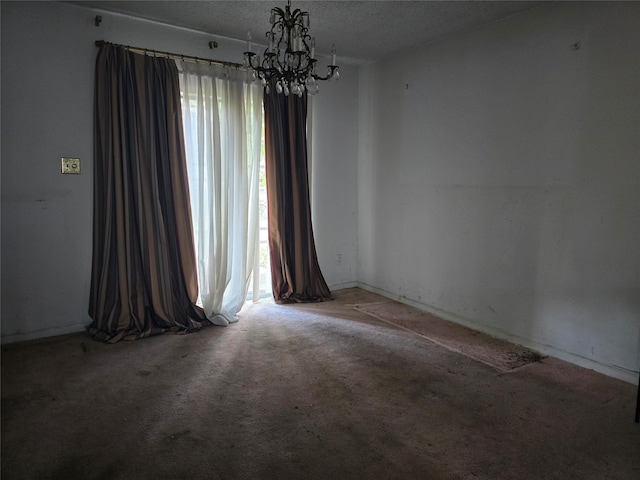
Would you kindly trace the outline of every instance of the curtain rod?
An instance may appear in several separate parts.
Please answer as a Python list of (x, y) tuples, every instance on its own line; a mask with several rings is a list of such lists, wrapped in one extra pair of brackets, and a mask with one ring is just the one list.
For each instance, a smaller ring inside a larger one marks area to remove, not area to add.
[(103, 40), (96, 40), (94, 44), (98, 47), (105, 45), (111, 45), (123, 48), (130, 51), (147, 55), (160, 56), (181, 60), (185, 60), (200, 63), (205, 63), (231, 67), (238, 69), (244, 69), (244, 65), (237, 63), (211, 59), (202, 58), (194, 56), (180, 54), (169, 52), (143, 48), (111, 43)]

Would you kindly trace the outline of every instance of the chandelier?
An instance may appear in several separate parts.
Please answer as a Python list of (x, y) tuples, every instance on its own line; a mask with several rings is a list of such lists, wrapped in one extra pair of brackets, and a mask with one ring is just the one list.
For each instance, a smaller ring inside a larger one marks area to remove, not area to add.
[(336, 63), (336, 52), (335, 45), (332, 46), (331, 64), (327, 68), (326, 75), (322, 76), (317, 73), (317, 61), (315, 57), (315, 39), (308, 34), (310, 21), (308, 12), (304, 12), (299, 9), (291, 10), (289, 0), (285, 10), (275, 7), (271, 9), (270, 18), (271, 29), (266, 34), (268, 41), (268, 46), (265, 50), (262, 58), (252, 51), (251, 32), (247, 37), (247, 50), (244, 54), (244, 64), (252, 73), (253, 79), (261, 81), (266, 93), (270, 93), (270, 86), (275, 78), (275, 88), (277, 93), (294, 94), (301, 97), (306, 89), (308, 94), (313, 95), (319, 91), (318, 81), (323, 80), (339, 79), (339, 72)]

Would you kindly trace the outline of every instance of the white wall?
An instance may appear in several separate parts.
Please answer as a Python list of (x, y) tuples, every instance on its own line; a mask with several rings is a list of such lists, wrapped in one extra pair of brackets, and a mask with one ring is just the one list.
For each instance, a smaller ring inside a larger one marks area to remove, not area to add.
[[(94, 41), (100, 39), (112, 42), (224, 60), (241, 61), (244, 42), (133, 19), (72, 5), (49, 2), (4, 2), (0, 2), (2, 27), (2, 147), (2, 341), (7, 342), (48, 336), (82, 330), (89, 324), (88, 309), (92, 250), (93, 154), (93, 80), (96, 49)], [(322, 245), (321, 265), (330, 284), (356, 281), (355, 224), (347, 225), (341, 216), (334, 218), (319, 212), (317, 217), (318, 244)], [(333, 142), (323, 147), (318, 135), (314, 167), (316, 192), (332, 188), (334, 197), (319, 196), (317, 211), (326, 200), (333, 209), (337, 200), (345, 211), (355, 212), (355, 188), (343, 194), (336, 185), (356, 185), (356, 167), (347, 172), (322, 163), (327, 158), (339, 163)], [(334, 104), (345, 92), (328, 89), (316, 99), (316, 124), (322, 129), (331, 130), (323, 100)], [(59, 159), (64, 156), (81, 158), (82, 175), (61, 175)], [(343, 131), (337, 143), (355, 157), (349, 142), (357, 136)], [(355, 70), (343, 83), (357, 102), (357, 87)], [(333, 260), (338, 252), (343, 252), (343, 266), (338, 268)], [(99, 12), (104, 20), (99, 27), (94, 26), (94, 18)], [(211, 51), (207, 43), (217, 39), (220, 48)]]
[(333, 289), (357, 285), (357, 169), (358, 147), (358, 68), (341, 65), (339, 81), (322, 83), (320, 93), (313, 98), (312, 115), (313, 128), (311, 154), (312, 218), (318, 258), (327, 283)]
[(524, 14), (363, 68), (360, 77), (359, 212), (359, 279), (362, 285), (451, 319), (635, 383), (640, 360), (640, 64), (637, 57), (640, 44), (640, 3), (560, 3), (538, 7)]

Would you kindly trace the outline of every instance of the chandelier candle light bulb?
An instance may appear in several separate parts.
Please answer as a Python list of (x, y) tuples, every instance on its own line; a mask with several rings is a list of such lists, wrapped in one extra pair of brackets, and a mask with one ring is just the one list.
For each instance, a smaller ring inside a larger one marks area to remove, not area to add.
[(244, 65), (252, 71), (252, 77), (263, 84), (267, 95), (272, 90), (269, 85), (274, 81), (276, 92), (301, 96), (306, 92), (312, 95), (318, 92), (318, 80), (339, 79), (338, 67), (336, 63), (336, 47), (332, 45), (331, 56), (331, 64), (327, 67), (327, 76), (321, 76), (316, 73), (316, 66), (317, 60), (315, 55), (316, 41), (308, 33), (310, 22), (309, 14), (298, 9), (291, 11), (291, 2), (289, 1), (284, 10), (277, 7), (272, 8), (270, 12), (269, 21), (271, 28), (266, 34), (268, 41), (268, 46), (265, 50), (262, 58), (252, 51), (252, 44), (250, 31), (247, 36), (247, 50), (244, 54)]

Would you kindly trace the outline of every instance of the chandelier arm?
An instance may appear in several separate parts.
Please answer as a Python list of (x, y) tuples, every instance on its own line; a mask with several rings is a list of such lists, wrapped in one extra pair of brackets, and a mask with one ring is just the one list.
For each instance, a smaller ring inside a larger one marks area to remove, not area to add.
[(330, 71), (325, 77), (315, 74), (311, 75), (317, 80), (321, 80), (324, 81), (328, 80), (332, 78), (339, 67), (336, 65), (330, 65), (327, 67), (331, 70)]

